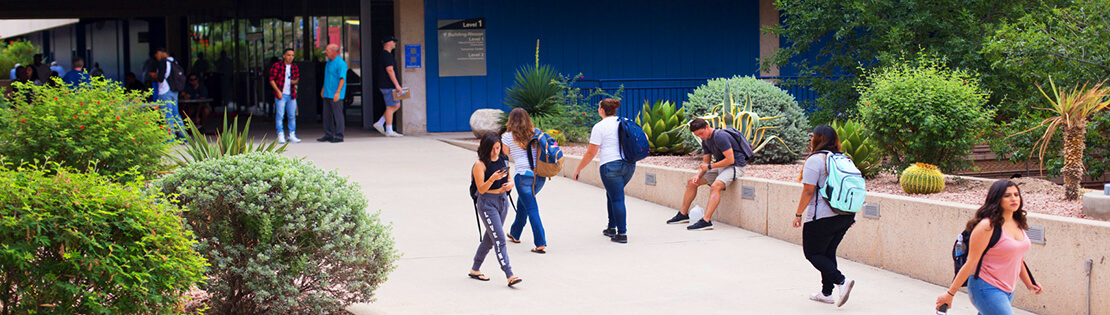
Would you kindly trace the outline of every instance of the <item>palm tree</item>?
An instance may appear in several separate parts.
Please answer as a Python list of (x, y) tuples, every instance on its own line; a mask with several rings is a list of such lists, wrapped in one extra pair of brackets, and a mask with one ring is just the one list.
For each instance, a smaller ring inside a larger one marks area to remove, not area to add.
[(1071, 90), (1058, 90), (1051, 78), (1049, 79), (1053, 94), (1050, 96), (1037, 84), (1038, 89), (1049, 101), (1051, 108), (1038, 108), (1052, 112), (1053, 116), (1046, 119), (1036, 126), (1016, 134), (1014, 136), (1047, 126), (1046, 130), (1041, 138), (1034, 145), (1035, 149), (1039, 144), (1040, 150), (1040, 159), (1043, 168), (1044, 152), (1055, 131), (1062, 128), (1064, 132), (1064, 165), (1060, 172), (1064, 176), (1066, 200), (1078, 200), (1080, 193), (1080, 182), (1085, 170), (1082, 160), (1086, 146), (1085, 141), (1086, 137), (1088, 117), (1092, 114), (1110, 106), (1110, 100), (1106, 100), (1110, 94), (1110, 87), (1105, 87), (1106, 79), (1089, 88), (1085, 85)]

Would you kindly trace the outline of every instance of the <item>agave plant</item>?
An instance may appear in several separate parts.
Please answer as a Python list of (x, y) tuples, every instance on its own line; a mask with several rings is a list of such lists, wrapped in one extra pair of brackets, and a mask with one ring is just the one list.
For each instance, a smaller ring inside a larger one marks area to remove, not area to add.
[(559, 74), (549, 66), (539, 64), (539, 41), (537, 41), (536, 52), (536, 63), (532, 65), (525, 65), (516, 72), (513, 86), (506, 89), (504, 103), (511, 108), (524, 108), (532, 118), (553, 116), (559, 111), (558, 103), (555, 98), (558, 93), (562, 92), (562, 88), (556, 84)]
[(214, 143), (209, 142), (207, 136), (200, 131), (189, 118), (185, 120), (188, 131), (186, 135), (186, 146), (179, 151), (179, 157), (171, 159), (180, 167), (184, 167), (191, 163), (211, 159), (254, 152), (271, 152), (280, 153), (285, 152), (288, 144), (278, 146), (275, 141), (267, 141), (264, 137), (256, 144), (253, 138), (248, 137), (251, 118), (248, 118), (241, 132), (235, 117), (229, 126), (226, 112), (223, 119), (222, 132), (217, 132)]
[(726, 102), (716, 105), (709, 110), (708, 114), (699, 118), (707, 121), (710, 126), (716, 129), (729, 128), (733, 128), (742, 132), (753, 147), (753, 152), (758, 152), (774, 140), (778, 141), (792, 153), (794, 153), (785, 142), (780, 137), (773, 135), (768, 136), (766, 131), (778, 128), (780, 126), (762, 126), (763, 122), (783, 117), (783, 115), (768, 117), (762, 117), (757, 113), (751, 110), (752, 103), (749, 97), (747, 104), (743, 106), (734, 102), (734, 96), (729, 92), (729, 98)]
[(1081, 87), (1077, 87), (1071, 90), (1058, 90), (1050, 76), (1049, 81), (1053, 94), (1049, 95), (1038, 83), (1037, 88), (1050, 103), (1051, 108), (1038, 108), (1051, 112), (1054, 116), (1047, 118), (1035, 127), (1010, 136), (1011, 137), (1029, 132), (1047, 126), (1043, 136), (1033, 145), (1040, 148), (1040, 159), (1043, 170), (1044, 152), (1057, 129), (1064, 129), (1064, 165), (1060, 172), (1064, 176), (1065, 188), (1065, 200), (1077, 200), (1080, 195), (1080, 182), (1084, 172), (1083, 155), (1086, 148), (1086, 137), (1088, 117), (1099, 111), (1110, 107), (1110, 87), (1105, 86), (1106, 80), (1101, 81), (1088, 89), (1086, 83)]
[(680, 155), (688, 153), (693, 149), (684, 144), (680, 133), (683, 129), (681, 124), (686, 120), (685, 109), (677, 109), (675, 104), (669, 101), (656, 101), (653, 105), (645, 101), (641, 112), (636, 118), (636, 123), (640, 125), (647, 136), (652, 154), (673, 154)]
[(877, 175), (880, 169), (881, 156), (873, 142), (865, 133), (862, 125), (849, 120), (843, 122), (835, 121), (831, 124), (841, 141), (841, 148), (844, 153), (849, 156), (865, 178), (872, 178)]

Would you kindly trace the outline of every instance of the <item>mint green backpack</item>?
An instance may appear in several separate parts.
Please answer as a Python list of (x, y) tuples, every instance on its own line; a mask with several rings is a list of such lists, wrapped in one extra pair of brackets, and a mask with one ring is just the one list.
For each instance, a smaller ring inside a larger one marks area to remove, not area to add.
[(825, 150), (819, 151), (826, 153), (826, 167), (828, 174), (823, 187), (818, 187), (818, 193), (826, 199), (834, 212), (838, 214), (855, 214), (863, 207), (866, 195), (865, 181), (861, 173), (850, 158), (842, 153), (835, 153)]

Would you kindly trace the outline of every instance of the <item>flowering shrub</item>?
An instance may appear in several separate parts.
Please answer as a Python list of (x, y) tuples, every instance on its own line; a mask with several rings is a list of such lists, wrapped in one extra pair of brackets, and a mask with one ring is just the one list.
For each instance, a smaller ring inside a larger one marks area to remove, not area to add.
[(11, 108), (0, 108), (0, 154), (7, 157), (9, 162), (25, 162), (43, 166), (49, 165), (46, 161), (56, 162), (60, 166), (112, 176), (134, 170), (134, 174), (124, 176), (121, 180), (129, 180), (141, 176), (148, 177), (167, 168), (166, 157), (173, 145), (168, 130), (161, 124), (165, 116), (156, 104), (148, 104), (144, 101), (150, 92), (127, 92), (116, 82), (93, 77), (92, 82), (74, 90), (63, 84), (37, 86), (15, 82), (16, 95), (31, 95), (31, 97), (14, 97), (8, 100)]

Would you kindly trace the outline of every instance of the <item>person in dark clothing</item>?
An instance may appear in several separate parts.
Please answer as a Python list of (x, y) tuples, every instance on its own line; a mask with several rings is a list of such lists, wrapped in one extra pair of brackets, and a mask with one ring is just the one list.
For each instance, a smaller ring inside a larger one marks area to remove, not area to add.
[(136, 74), (130, 72), (125, 75), (125, 79), (124, 86), (126, 90), (131, 91), (144, 91), (149, 89), (143, 83), (138, 80)]
[(399, 137), (403, 135), (394, 131), (393, 126), (393, 117), (396, 111), (400, 109), (400, 101), (394, 99), (394, 91), (404, 91), (398, 82), (395, 66), (395, 59), (392, 53), (396, 46), (398, 40), (391, 36), (383, 40), (383, 49), (379, 54), (379, 64), (375, 69), (375, 84), (382, 94), (386, 105), (386, 109), (383, 115), (373, 126), (377, 131), (384, 135), (392, 137)]
[[(211, 112), (211, 108), (208, 102), (195, 103), (190, 102), (185, 105), (181, 106), (181, 110), (185, 113), (186, 117), (193, 121), (197, 128), (204, 128), (206, 118)], [(186, 100), (200, 100), (209, 98), (209, 93), (206, 87), (201, 83), (197, 74), (190, 74), (187, 78), (185, 89), (181, 94), (181, 99)]]
[(90, 82), (90, 77), (84, 68), (84, 60), (80, 57), (74, 57), (72, 61), (73, 69), (65, 74), (62, 79), (65, 84), (69, 85), (71, 89), (78, 89), (82, 84), (86, 84)]
[(720, 193), (736, 179), (744, 175), (746, 162), (740, 143), (724, 130), (718, 130), (708, 125), (706, 121), (697, 117), (689, 123), (689, 130), (702, 140), (703, 162), (700, 166), (698, 174), (688, 180), (681, 207), (675, 216), (666, 223), (671, 224), (686, 223), (693, 219), (689, 217), (690, 207), (697, 194), (698, 187), (702, 185), (710, 185), (710, 196), (703, 217), (686, 228), (690, 230), (713, 230), (711, 219), (714, 212), (719, 205), (721, 200)]
[(508, 157), (502, 154), (499, 136), (491, 131), (482, 137), (477, 151), (479, 158), (472, 167), (472, 191), (475, 195), (476, 209), (482, 217), (481, 221), (486, 231), (477, 250), (472, 267), (468, 274), (470, 278), (485, 281), (490, 279), (480, 272), (480, 268), (490, 249), (494, 249), (496, 258), (507, 278), (509, 286), (513, 286), (523, 280), (515, 276), (509, 263), (506, 245), (506, 238), (503, 228), (508, 209), (508, 195), (514, 184), (507, 181), (508, 171)]

